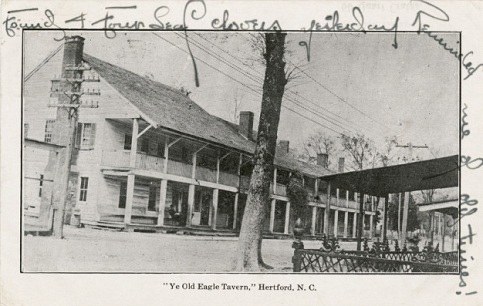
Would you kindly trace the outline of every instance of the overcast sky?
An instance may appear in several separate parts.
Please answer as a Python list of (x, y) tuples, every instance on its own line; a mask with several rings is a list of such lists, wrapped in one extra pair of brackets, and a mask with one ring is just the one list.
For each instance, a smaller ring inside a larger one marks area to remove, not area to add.
[[(300, 41), (309, 41), (309, 33), (288, 33), (287, 38), (287, 62), (289, 70), (295, 67), (296, 79), (289, 81), (283, 103), (278, 139), (289, 139), (292, 147), (300, 146), (303, 139), (319, 129), (334, 137), (344, 132), (361, 133), (372, 138), (380, 145), (385, 137), (397, 135), (402, 145), (411, 142), (416, 145), (426, 144), (441, 156), (445, 156), (458, 153), (459, 104), (459, 61), (429, 36), (412, 33), (398, 33), (398, 49), (393, 48), (394, 33), (313, 33), (310, 46), (310, 62), (307, 61), (307, 48), (299, 45)], [(177, 88), (183, 87), (192, 92), (190, 97), (207, 111), (232, 122), (236, 95), (241, 101), (240, 110), (253, 110), (257, 119), (260, 111), (262, 81), (264, 68), (258, 61), (261, 55), (253, 46), (254, 36), (249, 34), (217, 33), (189, 33), (192, 51), (196, 59), (200, 80), (200, 88), (195, 86), (193, 65), (184, 38), (174, 33), (156, 32), (162, 39), (149, 32), (118, 32), (115, 39), (107, 39), (103, 31), (76, 33), (86, 38), (84, 51), (90, 55)], [(61, 35), (57, 32), (42, 31), (25, 33), (25, 73), (29, 72), (62, 43), (53, 40)], [(457, 46), (459, 34), (440, 34), (450, 46)], [(423, 158), (431, 158), (431, 154), (419, 152)]]

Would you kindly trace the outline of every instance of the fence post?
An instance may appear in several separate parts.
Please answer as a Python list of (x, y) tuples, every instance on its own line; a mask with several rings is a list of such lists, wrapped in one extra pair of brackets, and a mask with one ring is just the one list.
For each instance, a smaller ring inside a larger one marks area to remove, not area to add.
[(293, 268), (293, 272), (300, 272), (301, 270), (302, 254), (302, 250), (304, 249), (304, 245), (302, 241), (301, 240), (304, 230), (302, 223), (300, 218), (299, 217), (295, 223), (293, 233), (294, 231), (294, 241), (292, 245), (292, 247), (294, 250), (294, 255), (292, 258)]

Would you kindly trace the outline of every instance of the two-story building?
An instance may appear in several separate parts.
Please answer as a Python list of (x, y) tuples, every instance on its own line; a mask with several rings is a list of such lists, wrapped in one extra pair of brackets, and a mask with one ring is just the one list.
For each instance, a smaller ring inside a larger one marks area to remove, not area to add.
[[(66, 52), (64, 56), (60, 47), (24, 78), (24, 131), (28, 129), (28, 138), (51, 144), (54, 129), (61, 129), (55, 121), (58, 103), (67, 82), (80, 82), (80, 104), (93, 107), (80, 108), (70, 177), (71, 197), (66, 214), (86, 225), (118, 227), (128, 230), (145, 230), (188, 229), (236, 232), (241, 224), (252, 166), (251, 160), (255, 147), (252, 112), (241, 112), (239, 125), (230, 123), (208, 113), (181, 91), (113, 65), (82, 52)], [(310, 194), (311, 218), (310, 235), (322, 235), (326, 202), (331, 201), (329, 234), (341, 237), (355, 237), (357, 215), (359, 207), (356, 193), (345, 190), (332, 190), (328, 197), (326, 184), (318, 178), (332, 172), (325, 167), (327, 156), (319, 155), (317, 165), (308, 164), (295, 159), (289, 154), (289, 143), (281, 140), (275, 157), (270, 210), (265, 223), (266, 233), (289, 234), (294, 217), (285, 191), (291, 172), (303, 173), (305, 185)], [(372, 236), (374, 204), (369, 203), (365, 211), (365, 222), (368, 235)], [(38, 211), (39, 202), (30, 200), (37, 193), (33, 184), (32, 191), (25, 190), (27, 207)], [(80, 69), (79, 80), (71, 80), (60, 77), (62, 69)], [(69, 67), (68, 62), (72, 56), (82, 56), (82, 67)], [(79, 36), (66, 39), (65, 48), (72, 44), (83, 44), (83, 39)], [(37, 173), (41, 180), (45, 173)]]

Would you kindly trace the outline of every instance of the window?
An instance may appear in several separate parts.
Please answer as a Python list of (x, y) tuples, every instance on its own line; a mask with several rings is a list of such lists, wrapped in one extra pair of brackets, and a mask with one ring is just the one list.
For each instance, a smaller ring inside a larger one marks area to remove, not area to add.
[(129, 134), (125, 134), (124, 141), (124, 150), (131, 150), (131, 140), (132, 136)]
[(40, 175), (39, 190), (39, 195), (37, 196), (41, 197), (42, 195), (43, 184), (44, 176), (43, 174)]
[(148, 207), (148, 211), (155, 211), (156, 209), (156, 186), (151, 184), (149, 187), (149, 192)]
[(78, 123), (76, 134), (76, 148), (83, 149), (93, 149), (95, 144), (96, 124), (94, 123)]
[(119, 205), (117, 206), (120, 208), (125, 208), (126, 206), (127, 188), (127, 182), (121, 182), (120, 187)]
[(46, 120), (45, 129), (45, 131), (44, 142), (51, 143), (52, 141), (52, 135), (55, 122), (55, 120), (49, 119), (50, 120)]
[(149, 140), (148, 138), (144, 138), (143, 140), (142, 138), (141, 147), (141, 152), (146, 153), (148, 152), (149, 146)]
[(85, 202), (87, 199), (88, 181), (88, 178), (86, 177), (81, 177), (80, 192), (80, 193), (79, 201)]
[(28, 123), (24, 123), (23, 125), (24, 129), (23, 128), (24, 138), (26, 138), (28, 137), (29, 124)]

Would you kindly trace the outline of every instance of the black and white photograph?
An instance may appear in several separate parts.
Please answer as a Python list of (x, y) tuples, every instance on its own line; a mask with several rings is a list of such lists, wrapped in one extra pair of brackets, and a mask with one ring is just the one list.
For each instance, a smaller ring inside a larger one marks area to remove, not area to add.
[(447, 48), (460, 49), (461, 32), (437, 32), (447, 45), (445, 49), (431, 37), (412, 31), (408, 32), (204, 31), (78, 31), (28, 30), (23, 33), (22, 138), (21, 271), (25, 273), (228, 273), (458, 274), (459, 270), (459, 250), (461, 63)]

